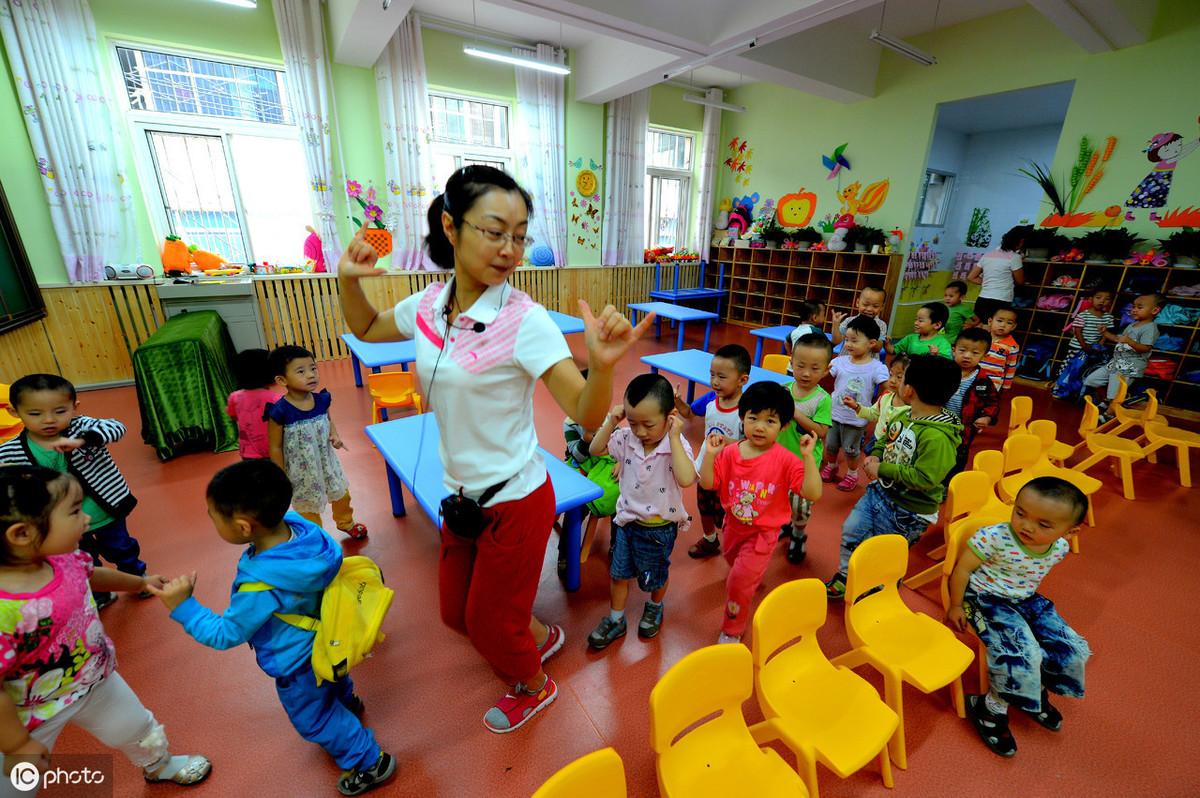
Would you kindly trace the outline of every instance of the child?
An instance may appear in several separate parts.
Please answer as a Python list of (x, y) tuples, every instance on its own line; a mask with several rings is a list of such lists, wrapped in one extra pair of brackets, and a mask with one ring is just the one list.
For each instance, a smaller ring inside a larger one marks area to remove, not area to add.
[(787, 390), (774, 382), (760, 382), (749, 387), (738, 402), (746, 437), (738, 443), (718, 434), (709, 435), (699, 478), (702, 486), (718, 492), (732, 521), (726, 531), (723, 552), (731, 568), (726, 582), (727, 600), (719, 643), (739, 643), (749, 621), (751, 602), (777, 544), (778, 530), (791, 513), (787, 496), (789, 491), (811, 502), (820, 499), (822, 488), (813, 454), (817, 438), (807, 433), (801, 440), (801, 460), (776, 443), (783, 427), (790, 425), (795, 412), (794, 400)]
[[(817, 384), (828, 373), (832, 355), (832, 344), (822, 332), (802, 336), (796, 343), (791, 352), (791, 369), (795, 380), (784, 385), (794, 401), (794, 424), (785, 424), (777, 439), (780, 445), (798, 457), (803, 457), (804, 437), (811, 436), (817, 440), (812, 452), (814, 467), (819, 469), (822, 459), (824, 438), (832, 422), (832, 400), (830, 394)], [(807, 525), (811, 517), (812, 502), (794, 492), (790, 492), (791, 514), (790, 522), (782, 527), (780, 539), (788, 539), (787, 560), (794, 565), (800, 564), (806, 559)]]
[(855, 411), (857, 416), (869, 422), (875, 421), (870, 443), (865, 448), (869, 451), (873, 446), (874, 441), (885, 437), (892, 421), (909, 417), (911, 409), (899, 398), (899, 390), (906, 369), (910, 362), (909, 356), (904, 354), (896, 354), (889, 366), (889, 377), (878, 397), (873, 405), (861, 405), (852, 397), (844, 397), (843, 401), (846, 406)]
[(879, 331), (875, 321), (864, 314), (849, 320), (841, 354), (832, 361), (830, 370), (835, 380), (832, 411), (832, 422), (825, 440), (825, 462), (820, 471), (822, 482), (833, 482), (837, 480), (837, 460), (839, 451), (845, 449), (847, 464), (846, 476), (836, 485), (838, 490), (849, 492), (855, 489), (859, 480), (858, 467), (864, 430), (867, 422), (856, 415), (847, 399), (858, 405), (871, 404), (876, 387), (889, 379), (889, 369), (874, 355), (873, 346), (878, 339)]
[(885, 306), (887, 295), (883, 289), (871, 286), (867, 286), (862, 289), (856, 301), (857, 315), (847, 318), (847, 314), (835, 311), (832, 315), (834, 326), (832, 343), (836, 346), (844, 339), (850, 321), (861, 316), (867, 317), (878, 325), (878, 335), (871, 340), (879, 342), (874, 351), (878, 351), (878, 346), (886, 342), (888, 338), (887, 324), (879, 316)]
[(268, 424), (264, 415), (266, 406), (280, 399), (280, 392), (269, 364), (269, 353), (263, 349), (249, 349), (238, 353), (235, 359), (235, 370), (240, 388), (228, 397), (227, 414), (237, 422), (239, 433), (239, 453), (243, 459), (269, 458)]
[(911, 544), (916, 542), (929, 524), (935, 522), (944, 493), (942, 483), (955, 461), (955, 453), (960, 441), (961, 425), (957, 416), (945, 411), (943, 406), (951, 398), (958, 384), (959, 369), (953, 361), (934, 355), (919, 355), (913, 357), (906, 371), (899, 391), (900, 397), (911, 409), (911, 418), (892, 422), (885, 437), (878, 439), (863, 468), (872, 481), (843, 525), (839, 571), (826, 582), (829, 599), (844, 598), (847, 568), (851, 554), (862, 541), (881, 534), (902, 534)]
[(1144, 374), (1153, 345), (1159, 336), (1159, 330), (1154, 321), (1166, 301), (1162, 294), (1153, 293), (1140, 295), (1134, 300), (1131, 310), (1133, 320), (1119, 335), (1106, 330), (1103, 334), (1103, 339), (1115, 344), (1112, 357), (1107, 363), (1091, 372), (1084, 380), (1085, 387), (1094, 388), (1098, 399), (1101, 389), (1107, 386), (1105, 410), (1119, 389), (1118, 375), (1123, 375), (1128, 383)]
[[(126, 426), (114, 419), (99, 419), (79, 414), (75, 387), (57, 374), (31, 374), (16, 380), (10, 387), (10, 403), (25, 426), (20, 435), (0, 446), (0, 463), (44, 466), (61, 473), (70, 473), (79, 480), (84, 494), (83, 509), (90, 519), (90, 525), (80, 544), (81, 549), (91, 555), (93, 564), (99, 566), (102, 557), (124, 573), (140, 576), (146, 572), (146, 564), (140, 560), (140, 544), (127, 529), (127, 518), (137, 502), (106, 446), (124, 437)], [(102, 591), (96, 595), (97, 604), (103, 608), (116, 599), (113, 593)]]
[(925, 303), (918, 311), (914, 323), (914, 332), (905, 336), (895, 343), (893, 352), (911, 355), (935, 354), (951, 358), (951, 345), (942, 332), (949, 317), (949, 312), (946, 306), (939, 302)]
[(814, 333), (823, 334), (823, 328), (826, 318), (827, 307), (823, 301), (818, 299), (811, 299), (799, 303), (795, 311), (798, 318), (798, 325), (789, 335), (787, 342), (787, 349), (789, 353), (793, 350), (798, 340), (803, 336)]
[(21, 760), (45, 769), (56, 738), (70, 721), (121, 752), (140, 768), (147, 782), (171, 781), (184, 786), (200, 782), (210, 773), (211, 763), (203, 755), (170, 755), (165, 730), (116, 671), (115, 650), (100, 621), (91, 591), (140, 591), (163, 583), (160, 577), (135, 575), (95, 566), (91, 557), (77, 549), (91, 519), (83, 509), (86, 494), (75, 476), (35, 465), (0, 466), (0, 603), (5, 608), (0, 621), (0, 740), (6, 776)]
[[(314, 632), (286, 623), (276, 613), (319, 617), (322, 592), (338, 573), (342, 563), (342, 549), (321, 527), (288, 510), (293, 490), (286, 473), (268, 460), (248, 460), (223, 468), (209, 482), (206, 493), (209, 516), (222, 540), (246, 548), (239, 559), (228, 608), (221, 616), (204, 607), (192, 595), (197, 573), (176, 578), (162, 588), (152, 588), (186, 632), (202, 644), (222, 651), (247, 642), (254, 651), (258, 666), (275, 680), (276, 692), (295, 729), (304, 739), (322, 746), (344, 771), (336, 785), (342, 795), (358, 795), (383, 783), (393, 776), (396, 764), (391, 754), (381, 751), (372, 732), (358, 720), (364, 709), (349, 676), (318, 684), (311, 665)], [(265, 583), (266, 589), (242, 589), (246, 583)]]
[[(673, 409), (676, 400), (670, 382), (660, 375), (644, 374), (633, 378), (626, 391), (623, 405), (614, 406), (589, 446), (593, 456), (608, 451), (620, 467), (620, 493), (613, 522), (613, 536), (610, 566), (610, 611), (587, 638), (591, 649), (601, 650), (626, 634), (627, 625), (624, 615), (630, 581), (636, 578), (639, 587), (650, 595), (638, 625), (638, 636), (649, 640), (659, 633), (663, 618), (663, 602), (668, 585), (670, 557), (679, 528), (686, 529), (689, 522), (681, 490), (697, 481), (691, 447), (682, 436), (684, 421)], [(628, 426), (616, 428), (622, 419), (628, 419)]]
[(950, 477), (966, 469), (970, 449), (976, 436), (983, 428), (995, 424), (999, 413), (999, 397), (990, 379), (982, 376), (979, 366), (991, 343), (991, 336), (981, 328), (973, 327), (962, 331), (954, 345), (953, 358), (961, 373), (961, 379), (953, 396), (946, 402), (945, 409), (959, 416), (963, 425), (962, 440), (957, 451), (955, 465), (946, 478), (947, 485)]
[[(689, 405), (676, 395), (675, 407), (681, 418), (688, 419), (703, 413), (705, 421), (704, 441), (695, 463), (698, 467), (704, 455), (707, 437), (716, 432), (736, 442), (743, 436), (738, 407), (743, 388), (749, 379), (751, 360), (749, 353), (744, 347), (735, 344), (721, 347), (714, 356), (710, 368), (710, 384), (713, 389)], [(717, 533), (723, 526), (726, 517), (716, 492), (698, 488), (697, 503), (703, 533), (702, 538), (689, 548), (688, 555), (694, 559), (706, 559), (720, 553), (722, 548)]]
[(949, 317), (943, 329), (944, 336), (951, 341), (956, 340), (959, 334), (967, 323), (974, 315), (973, 307), (965, 302), (968, 287), (965, 281), (959, 280), (950, 281), (944, 290), (943, 303), (948, 307)]
[(1036, 591), (1050, 570), (1067, 556), (1070, 547), (1064, 537), (1078, 532), (1087, 511), (1088, 499), (1078, 488), (1055, 476), (1042, 476), (1025, 483), (1016, 497), (1011, 522), (984, 527), (974, 533), (964, 548), (949, 581), (950, 604), (946, 619), (961, 631), (969, 623), (985, 645), (991, 687), (987, 694), (967, 696), (967, 715), (990, 751), (1011, 758), (1017, 747), (1009, 728), (1007, 712), (1009, 703), (1029, 714), (1038, 724), (1051, 731), (1061, 730), (1062, 714), (1048, 701), (1048, 692), (1080, 699), (1084, 694), (1084, 666), (1091, 653), (1086, 641), (1067, 625), (1052, 603)]
[(276, 383), (286, 389), (286, 393), (277, 401), (266, 406), (270, 459), (287, 473), (294, 487), (293, 506), (299, 514), (316, 525), (321, 526), (321, 512), (330, 502), (336, 527), (357, 541), (366, 538), (369, 530), (362, 524), (355, 522), (348, 483), (340, 463), (333, 450), (344, 448), (329, 412), (331, 397), (327, 389), (318, 391), (318, 372), (314, 356), (302, 347), (286, 345), (277, 348), (270, 354), (270, 364)]
[(986, 322), (991, 338), (990, 347), (980, 363), (981, 372), (991, 380), (997, 392), (1011, 388), (1019, 359), (1020, 347), (1011, 334), (1017, 323), (1017, 313), (1010, 305), (1001, 305), (993, 310), (990, 319)]
[(1073, 334), (1068, 343), (1068, 356), (1081, 351), (1091, 353), (1103, 342), (1104, 334), (1115, 326), (1115, 320), (1111, 311), (1114, 296), (1110, 288), (1098, 286), (1089, 294), (1090, 306), (1076, 315), (1072, 323)]

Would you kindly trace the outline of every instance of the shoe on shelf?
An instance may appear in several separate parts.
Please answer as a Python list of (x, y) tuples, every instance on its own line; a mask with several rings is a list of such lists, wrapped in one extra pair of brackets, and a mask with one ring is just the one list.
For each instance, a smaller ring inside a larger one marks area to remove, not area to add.
[(624, 617), (615, 622), (607, 613), (588, 637), (588, 646), (594, 650), (602, 650), (625, 635), (627, 631), (627, 623)]
[(375, 764), (368, 768), (361, 768), (343, 773), (338, 782), (338, 790), (342, 795), (353, 796), (360, 795), (385, 783), (394, 776), (396, 768), (395, 758), (387, 752), (381, 752), (379, 757)]
[(515, 731), (552, 703), (557, 698), (557, 688), (553, 679), (546, 675), (544, 685), (534, 692), (522, 684), (517, 684), (486, 713), (483, 721), (486, 728), (495, 733), (501, 734)]
[(1007, 714), (998, 715), (991, 712), (986, 706), (984, 695), (968, 695), (966, 699), (966, 714), (985, 745), (994, 753), (1003, 757), (1013, 757), (1016, 752), (1016, 743), (1010, 732)]
[(855, 472), (848, 472), (842, 480), (836, 484), (836, 489), (843, 492), (850, 492), (856, 489), (859, 483), (859, 475)]
[(837, 464), (832, 462), (824, 465), (819, 472), (822, 482), (831, 483), (837, 481)]
[(805, 561), (807, 553), (806, 547), (807, 541), (807, 534), (802, 531), (797, 535), (794, 534), (790, 537), (786, 553), (786, 558), (788, 562), (794, 565), (802, 564)]
[(706, 559), (721, 553), (721, 547), (719, 533), (718, 536), (711, 540), (702, 536), (699, 540), (688, 549), (688, 556), (694, 559)]
[(548, 633), (547, 639), (539, 648), (540, 661), (544, 663), (560, 650), (563, 646), (565, 642), (565, 632), (563, 628), (556, 624), (547, 624)]
[(663, 606), (661, 603), (656, 606), (651, 602), (647, 601), (644, 607), (643, 613), (638, 625), (638, 636), (645, 639), (650, 639), (655, 637), (659, 633), (663, 619)]

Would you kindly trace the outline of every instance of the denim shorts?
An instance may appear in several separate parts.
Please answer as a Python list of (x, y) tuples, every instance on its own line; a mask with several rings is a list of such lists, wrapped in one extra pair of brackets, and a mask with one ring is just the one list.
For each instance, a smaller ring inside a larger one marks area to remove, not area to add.
[(615, 580), (637, 579), (640, 589), (646, 592), (653, 592), (663, 587), (668, 578), (671, 553), (677, 536), (677, 523), (649, 526), (632, 522), (622, 526), (614, 523), (612, 527), (612, 545), (610, 565), (610, 577)]

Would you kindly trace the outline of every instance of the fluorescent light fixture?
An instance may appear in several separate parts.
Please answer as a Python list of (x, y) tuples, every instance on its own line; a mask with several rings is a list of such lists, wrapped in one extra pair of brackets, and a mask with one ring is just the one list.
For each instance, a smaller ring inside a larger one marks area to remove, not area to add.
[(683, 94), (682, 98), (684, 101), (704, 106), (716, 108), (733, 112), (744, 112), (748, 109), (744, 106), (710, 99), (702, 95)]
[(244, 8), (253, 9), (257, 9), (257, 0), (215, 0), (215, 2)]
[(875, 28), (869, 36), (870, 40), (913, 61), (926, 66), (936, 65), (937, 61), (936, 57), (923, 51), (904, 40), (893, 37)]
[(667, 81), (724, 57), (741, 51), (755, 48), (757, 44), (757, 38), (739, 42), (721, 49), (683, 66), (677, 67), (663, 74), (663, 80)]
[(462, 50), (465, 54), (486, 59), (509, 64), (519, 67), (529, 68), (561, 75), (567, 75), (571, 73), (570, 69), (566, 66), (481, 47), (473, 44), (465, 44)]

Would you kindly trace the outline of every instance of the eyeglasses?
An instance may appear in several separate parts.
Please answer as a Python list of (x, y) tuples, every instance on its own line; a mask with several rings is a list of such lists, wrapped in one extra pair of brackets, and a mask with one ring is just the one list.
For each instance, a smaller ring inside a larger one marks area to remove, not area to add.
[(480, 233), (485, 240), (492, 244), (502, 246), (505, 241), (511, 241), (514, 247), (518, 249), (523, 249), (535, 243), (535, 238), (531, 236), (498, 231), (481, 227), (464, 218), (463, 222)]

